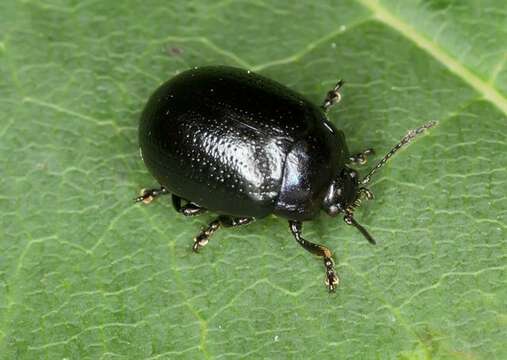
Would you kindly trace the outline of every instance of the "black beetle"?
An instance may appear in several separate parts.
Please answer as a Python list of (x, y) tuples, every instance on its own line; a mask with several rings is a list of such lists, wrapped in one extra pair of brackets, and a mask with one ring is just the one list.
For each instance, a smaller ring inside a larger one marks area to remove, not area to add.
[(372, 244), (376, 242), (353, 217), (353, 212), (362, 198), (372, 199), (373, 195), (365, 186), (377, 170), (400, 148), (426, 129), (433, 126), (434, 121), (410, 132), (362, 179), (350, 164), (364, 164), (372, 149), (368, 149), (355, 155), (350, 155), (342, 131), (336, 129), (326, 116), (327, 110), (340, 100), (341, 81), (328, 93), (322, 105), (316, 106), (294, 91), (274, 81), (246, 70), (223, 66), (193, 68), (176, 76), (160, 86), (150, 98), (142, 114), (139, 129), (139, 140), (141, 156), (148, 169), (161, 186), (159, 189), (142, 190), (136, 201), (149, 202), (159, 195), (171, 193), (174, 208), (183, 215), (192, 216), (210, 210), (220, 215), (194, 238), (193, 250), (197, 251), (207, 243), (211, 235), (222, 226), (231, 227), (250, 223), (255, 219), (272, 214), (288, 219), (291, 232), (298, 243), (312, 253), (323, 258), (326, 271), (325, 282), (330, 291), (334, 291), (339, 281), (334, 271), (331, 251), (325, 247), (305, 240), (302, 236), (302, 221), (314, 219), (322, 209), (332, 217), (343, 213), (345, 222), (356, 227)]

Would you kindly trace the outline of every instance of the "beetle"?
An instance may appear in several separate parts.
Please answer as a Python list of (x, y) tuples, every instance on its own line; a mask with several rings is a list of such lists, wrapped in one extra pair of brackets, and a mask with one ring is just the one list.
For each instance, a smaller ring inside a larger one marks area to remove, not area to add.
[(219, 215), (194, 238), (193, 251), (199, 251), (219, 228), (245, 225), (271, 214), (287, 219), (292, 236), (305, 249), (323, 259), (325, 270), (325, 283), (330, 291), (334, 291), (339, 281), (335, 271), (332, 253), (327, 247), (305, 240), (302, 235), (302, 223), (315, 218), (321, 210), (334, 217), (342, 213), (345, 223), (356, 227), (370, 243), (375, 244), (374, 238), (355, 219), (353, 214), (362, 199), (373, 199), (373, 194), (366, 186), (375, 172), (385, 164), (392, 155), (416, 136), (436, 123), (431, 122), (411, 131), (362, 179), (352, 165), (363, 165), (373, 150), (369, 149), (350, 155), (344, 134), (329, 121), (326, 112), (342, 98), (339, 91), (343, 84), (341, 80), (327, 94), (321, 106), (316, 106), (298, 93), (277, 82), (247, 70), (225, 66), (195, 67), (181, 73), (161, 85), (150, 97), (142, 113), (139, 128), (139, 144), (141, 157), (149, 171), (159, 184), (161, 188), (143, 189), (135, 201), (148, 203), (160, 195), (172, 194), (172, 202), (176, 211), (186, 216), (198, 215), (208, 210)]

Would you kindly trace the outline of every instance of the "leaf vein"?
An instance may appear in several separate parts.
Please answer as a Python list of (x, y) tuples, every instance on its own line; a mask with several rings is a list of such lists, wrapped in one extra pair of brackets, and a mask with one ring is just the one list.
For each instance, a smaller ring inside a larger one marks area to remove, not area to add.
[(448, 53), (441, 47), (433, 41), (429, 40), (415, 29), (405, 22), (391, 13), (388, 9), (382, 6), (379, 2), (372, 0), (357, 0), (364, 6), (371, 11), (378, 20), (402, 35), (419, 47), (424, 50), (436, 60), (465, 82), (467, 83), (487, 100), (498, 108), (505, 114), (507, 114), (507, 99), (495, 88), (488, 82), (481, 79)]

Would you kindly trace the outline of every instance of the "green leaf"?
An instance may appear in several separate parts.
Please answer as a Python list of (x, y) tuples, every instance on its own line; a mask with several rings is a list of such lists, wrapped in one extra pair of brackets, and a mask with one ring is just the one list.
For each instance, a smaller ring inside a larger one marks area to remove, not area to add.
[[(507, 88), (505, 3), (501, 0), (469, 1), (266, 1), (159, 1), (137, 2), (4, 0), (0, 3), (0, 213), (0, 358), (5, 359), (113, 359), (117, 358), (148, 359), (176, 358), (199, 359), (349, 358), (362, 359), (476, 359), (507, 358), (507, 191)], [(400, 153), (375, 179), (372, 190), (377, 197), (357, 211), (356, 217), (379, 241), (375, 248), (340, 220), (322, 216), (304, 227), (305, 238), (331, 247), (342, 282), (336, 294), (328, 295), (323, 284), (323, 264), (295, 244), (284, 221), (273, 216), (242, 228), (220, 231), (198, 256), (191, 252), (192, 238), (212, 215), (189, 219), (176, 214), (165, 198), (145, 207), (131, 202), (140, 188), (156, 185), (137, 154), (137, 121), (147, 98), (158, 85), (183, 69), (202, 64), (228, 64), (249, 68), (287, 84), (319, 104), (338, 78), (346, 79), (342, 102), (328, 115), (344, 131), (353, 152), (372, 146), (377, 152), (376, 161), (410, 129), (433, 119), (440, 124)]]

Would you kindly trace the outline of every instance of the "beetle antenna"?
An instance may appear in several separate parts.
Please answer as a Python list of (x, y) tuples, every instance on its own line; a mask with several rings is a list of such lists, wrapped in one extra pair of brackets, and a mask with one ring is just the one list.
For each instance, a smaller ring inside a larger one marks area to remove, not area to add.
[(418, 128), (410, 130), (407, 133), (401, 140), (401, 141), (392, 148), (375, 166), (363, 179), (361, 182), (361, 185), (365, 185), (370, 182), (372, 175), (376, 173), (380, 168), (384, 166), (389, 159), (401, 148), (409, 143), (415, 138), (426, 130), (435, 126), (438, 123), (435, 121), (431, 121)]
[(345, 215), (344, 220), (348, 225), (352, 225), (353, 226), (361, 232), (361, 233), (368, 241), (369, 242), (374, 245), (377, 243), (374, 239), (365, 228), (356, 221), (352, 215), (353, 214), (349, 214)]

